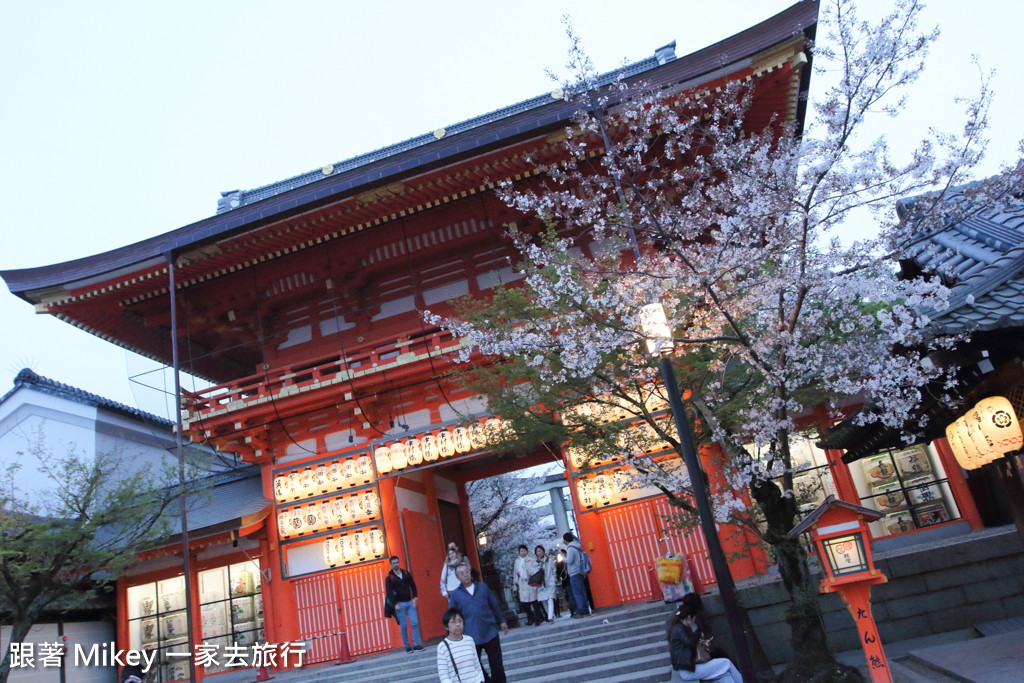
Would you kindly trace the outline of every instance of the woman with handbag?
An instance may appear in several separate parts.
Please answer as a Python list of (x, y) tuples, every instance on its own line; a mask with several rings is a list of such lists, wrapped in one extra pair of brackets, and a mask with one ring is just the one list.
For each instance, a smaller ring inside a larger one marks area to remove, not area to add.
[(448, 634), (437, 647), (437, 658), (438, 672), (441, 683), (483, 683), (485, 676), (476, 649), (476, 645), (472, 637), (464, 634), (464, 616), (460, 609), (452, 607), (442, 615), (442, 622)]
[(705, 637), (696, 622), (697, 610), (693, 604), (684, 604), (676, 612), (671, 627), (669, 637), (669, 645), (672, 667), (679, 680), (688, 681), (700, 680), (721, 681), (728, 683), (743, 683), (742, 677), (729, 659), (723, 658), (712, 658), (710, 652), (710, 639)]
[(515, 561), (513, 571), (513, 581), (516, 588), (520, 604), (527, 615), (527, 625), (540, 625), (546, 620), (539, 614), (540, 606), (537, 602), (538, 585), (532, 585), (531, 582), (537, 573), (538, 567), (536, 560), (530, 556), (527, 546), (521, 544), (518, 549), (519, 556)]
[(554, 601), (556, 586), (556, 570), (555, 563), (552, 557), (547, 555), (543, 545), (536, 545), (535, 550), (535, 557), (539, 568), (542, 572), (542, 577), (537, 589), (537, 601), (541, 608), (541, 616), (544, 616), (544, 609), (546, 606), (546, 617), (548, 623), (553, 623), (555, 614)]
[(441, 596), (447, 600), (451, 592), (461, 584), (456, 575), (456, 570), (459, 566), (464, 564), (468, 566), (468, 561), (464, 554), (459, 551), (458, 545), (454, 542), (450, 542), (447, 547), (445, 563), (442, 568), (440, 575), (440, 588)]

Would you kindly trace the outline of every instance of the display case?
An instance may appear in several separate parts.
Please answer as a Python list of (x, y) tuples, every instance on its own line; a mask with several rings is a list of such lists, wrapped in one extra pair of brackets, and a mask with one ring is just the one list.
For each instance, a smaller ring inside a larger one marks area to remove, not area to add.
[[(224, 670), (222, 653), (230, 644), (248, 647), (264, 641), (262, 599), (259, 568), (257, 562), (248, 561), (198, 572), (200, 622), (192, 626), (201, 632), (201, 639), (207, 645), (216, 646), (214, 657), (220, 665), (204, 667), (208, 674)], [(145, 683), (162, 683), (189, 679), (189, 657), (193, 655), (187, 632), (184, 576), (127, 587), (128, 632), (131, 649), (157, 650), (156, 666), (146, 675)]]

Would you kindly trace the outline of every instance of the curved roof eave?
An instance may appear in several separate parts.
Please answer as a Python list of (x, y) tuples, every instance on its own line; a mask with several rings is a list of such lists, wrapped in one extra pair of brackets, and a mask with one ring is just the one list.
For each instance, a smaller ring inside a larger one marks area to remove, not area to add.
[[(281, 219), (293, 213), (343, 198), (358, 190), (397, 175), (405, 175), (502, 143), (567, 123), (578, 109), (574, 103), (541, 96), (450, 127), (461, 132), (429, 141), (425, 135), (391, 147), (410, 145), (407, 149), (294, 188), (171, 231), (114, 250), (61, 263), (31, 268), (0, 271), (11, 292), (28, 302), (38, 304), (41, 292), (150, 262), (165, 255)], [(811, 31), (817, 22), (818, 0), (803, 0), (763, 22), (705, 48), (660, 65), (653, 57), (625, 67), (629, 80), (646, 80), (656, 85), (684, 84), (688, 89), (749, 65), (754, 55)], [(614, 78), (625, 70), (619, 69), (604, 75), (602, 79)], [(806, 88), (807, 78), (802, 78), (801, 89)], [(373, 152), (362, 157), (374, 157)]]

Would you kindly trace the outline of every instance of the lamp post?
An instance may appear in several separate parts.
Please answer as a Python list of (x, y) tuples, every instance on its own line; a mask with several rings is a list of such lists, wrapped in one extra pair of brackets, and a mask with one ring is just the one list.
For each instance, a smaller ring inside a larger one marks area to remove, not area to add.
[(696, 451), (693, 438), (671, 359), (674, 349), (664, 309), (660, 303), (652, 303), (643, 307), (640, 314), (642, 330), (645, 336), (648, 353), (657, 357), (677, 431), (694, 498), (696, 503), (701, 527), (707, 544), (709, 556), (718, 586), (730, 632), (737, 649), (737, 667), (745, 680), (756, 680), (756, 671), (754, 666), (731, 572), (720, 542), (712, 509), (705, 490), (703, 473)]

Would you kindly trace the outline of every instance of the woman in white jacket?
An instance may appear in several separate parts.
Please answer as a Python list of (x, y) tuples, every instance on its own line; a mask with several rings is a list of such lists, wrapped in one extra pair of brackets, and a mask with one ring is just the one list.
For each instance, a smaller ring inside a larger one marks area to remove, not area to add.
[(547, 555), (543, 545), (536, 545), (535, 550), (536, 565), (544, 570), (544, 580), (541, 586), (537, 588), (537, 601), (541, 606), (546, 608), (547, 621), (550, 623), (554, 621), (554, 599), (556, 587), (556, 579), (557, 567), (553, 557)]
[(538, 566), (534, 557), (530, 556), (527, 546), (521, 544), (518, 549), (519, 555), (514, 564), (513, 579), (518, 595), (520, 604), (527, 617), (527, 625), (539, 625), (545, 621), (537, 600), (537, 587), (530, 585), (529, 579), (537, 571)]

